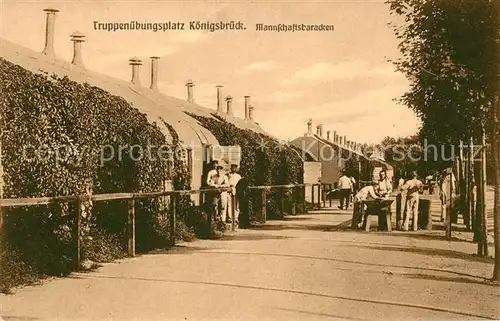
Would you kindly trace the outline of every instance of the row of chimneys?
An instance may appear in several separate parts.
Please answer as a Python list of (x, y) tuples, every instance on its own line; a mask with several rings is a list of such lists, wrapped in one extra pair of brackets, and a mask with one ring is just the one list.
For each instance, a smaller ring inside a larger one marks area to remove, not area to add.
[[(44, 10), (46, 13), (46, 28), (45, 47), (42, 53), (51, 58), (55, 58), (54, 45), (54, 38), (55, 16), (59, 10), (50, 8)], [(74, 44), (73, 57), (72, 64), (79, 67), (84, 68), (81, 50), (81, 45), (85, 40), (85, 36), (81, 33), (77, 31), (69, 35)], [(226, 96), (226, 111), (224, 111), (223, 103), (222, 86), (218, 85), (217, 87), (217, 112), (222, 115), (225, 114), (229, 116), (233, 116), (232, 105), (233, 98), (230, 96)], [(151, 58), (151, 83), (149, 88), (154, 91), (158, 91), (158, 87), (157, 83), (158, 77), (158, 63), (159, 57), (153, 56)], [(133, 84), (140, 85), (139, 69), (142, 64), (142, 60), (136, 57), (129, 59), (129, 63), (132, 67), (132, 76), (131, 83)], [(250, 105), (250, 96), (244, 96), (245, 100), (245, 120), (254, 121), (254, 107)], [(186, 83), (187, 91), (187, 101), (190, 103), (194, 103), (194, 95), (193, 90), (194, 84), (192, 80), (188, 80)]]
[[(347, 136), (338, 135), (336, 131), (333, 131), (333, 135), (331, 135), (331, 131), (327, 129), (326, 134), (326, 140), (333, 143), (348, 149), (358, 152), (363, 153), (363, 145), (359, 143), (352, 141), (347, 140)], [(307, 136), (313, 136), (312, 127), (312, 119), (309, 119), (307, 123)], [(317, 130), (315, 134), (321, 138), (324, 138), (323, 133), (323, 125), (319, 124), (316, 128)], [(373, 148), (371, 149), (372, 157), (383, 158), (381, 153), (377, 149)]]

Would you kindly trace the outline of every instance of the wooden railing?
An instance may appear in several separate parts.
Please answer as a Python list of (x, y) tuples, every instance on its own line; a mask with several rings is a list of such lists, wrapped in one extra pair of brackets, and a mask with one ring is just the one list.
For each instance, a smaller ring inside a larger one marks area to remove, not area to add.
[[(135, 256), (135, 200), (148, 198), (171, 197), (172, 210), (170, 220), (170, 244), (175, 246), (176, 215), (176, 200), (179, 195), (201, 194), (209, 192), (214, 192), (231, 191), (229, 187), (223, 188), (219, 188), (192, 190), (176, 190), (159, 192), (141, 193), (119, 193), (84, 195), (59, 196), (51, 197), (23, 198), (0, 198), (0, 228), (3, 226), (3, 208), (57, 204), (62, 203), (75, 202), (78, 211), (76, 229), (76, 263), (79, 268), (81, 259), (81, 239), (82, 217), (83, 202), (88, 201), (93, 201), (128, 200), (128, 253), (131, 257)], [(288, 189), (292, 189), (292, 205), (291, 214), (296, 214), (296, 206), (294, 189), (299, 188), (303, 188), (303, 207), (306, 212), (307, 204), (305, 196), (305, 191), (308, 185), (312, 188), (312, 203), (313, 207), (321, 207), (321, 200), (319, 197), (324, 189), (321, 184), (292, 184), (288, 185), (248, 186), (248, 190), (261, 190), (261, 217), (265, 223), (267, 219), (267, 191), (273, 189), (281, 189), (283, 193)], [(231, 194), (231, 223), (231, 231), (235, 231), (235, 196)], [(318, 202), (315, 204), (314, 192), (317, 187), (318, 191)], [(282, 197), (281, 206), (282, 213), (284, 211), (284, 197)], [(209, 213), (209, 229), (211, 232), (211, 226), (212, 218)], [(323, 197), (323, 205), (325, 205), (325, 193), (322, 193)]]

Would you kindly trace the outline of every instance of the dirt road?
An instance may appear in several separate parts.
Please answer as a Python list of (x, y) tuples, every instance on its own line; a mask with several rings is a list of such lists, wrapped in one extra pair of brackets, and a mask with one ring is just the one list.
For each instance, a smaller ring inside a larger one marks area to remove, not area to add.
[(329, 209), (324, 209), (311, 215), (295, 216), (282, 221), (269, 222), (257, 229), (239, 231), (220, 240), (208, 240), (185, 243), (169, 251), (151, 254), (106, 265), (91, 273), (76, 273), (67, 278), (48, 280), (42, 285), (17, 290), (15, 295), (0, 295), (0, 316), (5, 320), (204, 320), (215, 319), (238, 320), (314, 320), (433, 319), (499, 319), (499, 288), (491, 285), (486, 279), (492, 275), (493, 260), (472, 257), (477, 245), (461, 241), (448, 242), (426, 232), (408, 233), (360, 232), (350, 231), (337, 224), (350, 219), (350, 213)]

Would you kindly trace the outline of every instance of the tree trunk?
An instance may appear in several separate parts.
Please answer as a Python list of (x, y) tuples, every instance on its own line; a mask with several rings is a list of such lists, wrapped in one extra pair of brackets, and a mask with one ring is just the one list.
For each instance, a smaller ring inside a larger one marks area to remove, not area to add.
[(469, 161), (468, 164), (468, 176), (469, 180), (468, 189), (468, 208), (467, 208), (469, 215), (471, 223), (471, 227), (474, 232), (475, 228), (475, 214), (474, 207), (475, 203), (474, 196), (474, 187), (475, 185), (474, 172), (473, 139), (474, 138), (470, 137), (468, 147), (468, 157)]
[(476, 190), (475, 215), (474, 238), (474, 242), (478, 242), (478, 250), (477, 254), (482, 256), (483, 250), (481, 237), (482, 227), (482, 198), (483, 200), (482, 193), (483, 195), (481, 180), (482, 182), (481, 173), (481, 162), (477, 160), (474, 164), (474, 169), (476, 181)]
[(482, 135), (482, 141), (481, 162), (481, 173), (482, 197), (482, 232), (481, 230), (483, 245), (483, 253), (485, 257), (489, 255), (488, 251), (487, 232), (487, 223), (486, 200), (487, 187), (486, 164), (487, 163), (486, 156), (486, 134), (483, 126)]
[(465, 165), (466, 161), (464, 157), (464, 145), (462, 140), (460, 140), (459, 162), (460, 164), (460, 189), (459, 187), (460, 195), (460, 211), (461, 211), (464, 223), (467, 229), (470, 229), (470, 220), (469, 213), (467, 209), (467, 182), (468, 180), (466, 171), (466, 167)]
[[(494, 207), (494, 230), (495, 262), (493, 276), (493, 280), (500, 283), (500, 102), (498, 99), (493, 110), (494, 128), (492, 138), (493, 155), (495, 172)], [(500, 68), (500, 59), (497, 60), (497, 68)], [(500, 82), (498, 85), (498, 94), (500, 97)], [(497, 10), (500, 10), (500, 3), (497, 2)]]

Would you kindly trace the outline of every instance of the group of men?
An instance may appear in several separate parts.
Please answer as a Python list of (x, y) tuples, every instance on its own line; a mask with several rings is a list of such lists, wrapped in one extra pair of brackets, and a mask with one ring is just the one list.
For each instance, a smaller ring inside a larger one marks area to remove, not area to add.
[[(419, 180), (416, 172), (412, 172), (406, 181), (403, 177), (399, 180), (397, 189), (398, 195), (402, 201), (401, 207), (403, 208), (401, 219), (397, 223), (397, 229), (408, 231), (410, 218), (413, 220), (413, 230), (417, 231), (418, 225), (418, 213), (419, 195), (423, 189), (423, 183)], [(365, 222), (363, 221), (362, 210), (366, 205), (363, 201), (389, 199), (393, 192), (393, 184), (387, 175), (386, 171), (382, 170), (379, 174), (379, 179), (372, 181), (371, 185), (368, 185), (360, 189), (354, 196), (354, 209), (352, 226), (356, 228), (361, 228)], [(345, 171), (339, 180), (340, 198), (340, 204), (339, 208), (343, 209), (346, 199), (353, 190), (352, 180), (347, 175)], [(386, 224), (390, 224), (390, 222), (383, 222), (379, 228), (384, 228)], [(348, 209), (348, 202), (345, 208)], [(386, 210), (391, 211), (388, 207)]]
[[(229, 191), (212, 191), (208, 196), (208, 202), (214, 218), (226, 223), (230, 223), (232, 220), (232, 207), (234, 204), (235, 223), (238, 223), (238, 218), (240, 214), (240, 199), (241, 199), (238, 187), (242, 185), (243, 181), (241, 176), (238, 172), (238, 164), (231, 164), (229, 173), (225, 171), (223, 166), (215, 160), (211, 164), (212, 169), (208, 172), (205, 183), (208, 188), (221, 188), (226, 187)], [(231, 201), (234, 197), (234, 202)]]

